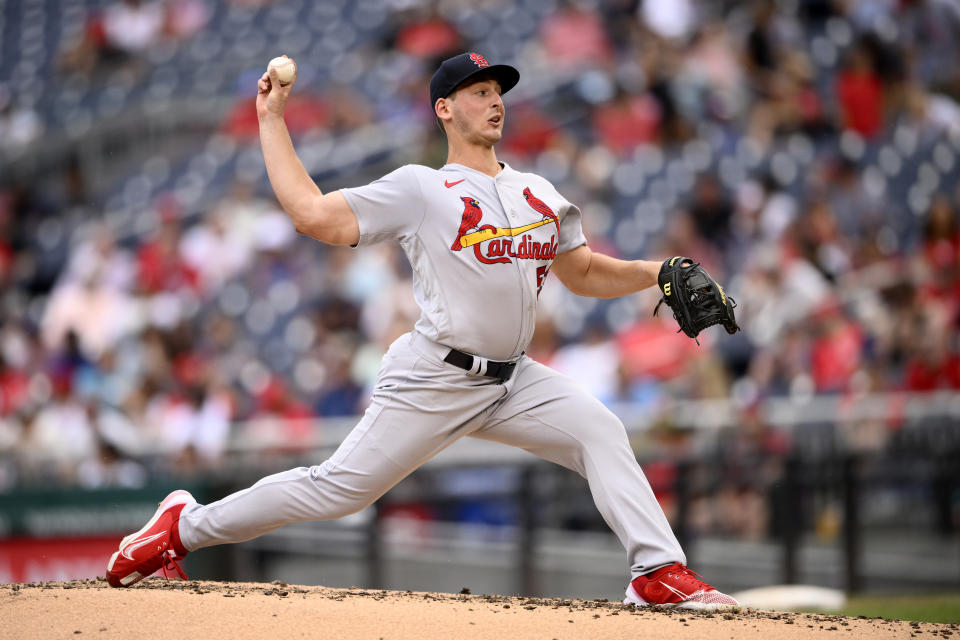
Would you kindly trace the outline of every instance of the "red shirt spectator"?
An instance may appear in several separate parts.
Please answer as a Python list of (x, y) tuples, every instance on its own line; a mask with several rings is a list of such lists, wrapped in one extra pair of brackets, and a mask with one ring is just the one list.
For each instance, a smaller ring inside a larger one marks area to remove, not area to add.
[(871, 138), (879, 132), (883, 124), (883, 86), (880, 78), (871, 67), (868, 55), (864, 50), (854, 50), (849, 67), (838, 75), (836, 89), (845, 126), (855, 131), (865, 138)]
[(11, 271), (14, 259), (14, 253), (10, 244), (0, 239), (0, 283), (4, 283)]
[(938, 196), (931, 205), (924, 227), (923, 256), (930, 269), (937, 270), (955, 271), (960, 263), (960, 228), (958, 228), (957, 217), (950, 202), (946, 197)]
[(425, 20), (414, 22), (402, 28), (397, 36), (396, 48), (412, 56), (426, 59), (443, 57), (460, 49), (460, 35), (455, 26), (439, 16), (433, 16)]
[[(642, 376), (650, 376), (662, 380), (668, 380), (683, 374), (691, 361), (707, 353), (708, 349), (700, 349), (695, 342), (669, 326), (672, 318), (666, 321), (642, 321), (619, 335), (617, 339), (621, 354), (622, 364), (628, 376), (633, 379)], [(668, 309), (663, 304), (659, 313), (669, 313)]]
[(598, 142), (618, 154), (623, 155), (631, 151), (638, 145), (654, 142), (658, 139), (661, 119), (660, 109), (656, 101), (648, 95), (633, 97), (622, 93), (610, 103), (597, 108), (593, 115), (593, 126)]
[(180, 232), (175, 221), (165, 221), (163, 226), (156, 236), (141, 246), (137, 254), (138, 278), (139, 287), (144, 293), (151, 294), (163, 291), (173, 291), (185, 287), (195, 290), (199, 288), (199, 274), (182, 259), (178, 250)]
[(932, 391), (940, 389), (948, 389), (955, 390), (960, 389), (960, 354), (951, 354), (938, 362), (930, 361), (923, 357), (914, 357), (907, 363), (905, 373), (905, 386), (907, 391)]
[[(293, 93), (290, 98), (284, 114), (284, 119), (291, 134), (295, 135), (303, 133), (313, 128), (328, 129), (330, 121), (330, 107), (323, 99), (313, 96)], [(244, 98), (235, 103), (224, 119), (222, 127), (223, 132), (240, 141), (251, 143), (259, 141), (259, 123), (255, 107), (250, 99)]]
[(541, 33), (541, 40), (552, 62), (565, 66), (584, 66), (592, 63), (606, 65), (612, 61), (613, 55), (611, 46), (601, 19), (596, 12), (572, 8), (567, 8), (553, 14), (545, 20)]
[(860, 366), (863, 339), (861, 327), (832, 311), (825, 311), (826, 316), (823, 320), (823, 331), (814, 341), (811, 350), (811, 371), (817, 392), (832, 392), (845, 390), (851, 377)]
[(0, 416), (7, 415), (16, 411), (27, 404), (29, 400), (29, 378), (24, 372), (8, 367), (0, 355)]
[(511, 122), (509, 135), (507, 135), (503, 143), (506, 150), (519, 156), (528, 157), (539, 153), (550, 147), (558, 133), (558, 126), (552, 119), (533, 105), (523, 105), (511, 109), (509, 116)]

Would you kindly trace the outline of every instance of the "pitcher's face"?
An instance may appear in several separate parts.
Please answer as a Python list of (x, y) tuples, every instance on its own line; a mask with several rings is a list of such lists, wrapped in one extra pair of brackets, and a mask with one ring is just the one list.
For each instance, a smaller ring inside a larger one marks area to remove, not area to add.
[(458, 136), (468, 143), (492, 146), (502, 138), (505, 111), (501, 96), (500, 84), (494, 79), (481, 77), (479, 79), (471, 81), (459, 87), (447, 100), (448, 109), (451, 116), (447, 128), (448, 136), (453, 135)]

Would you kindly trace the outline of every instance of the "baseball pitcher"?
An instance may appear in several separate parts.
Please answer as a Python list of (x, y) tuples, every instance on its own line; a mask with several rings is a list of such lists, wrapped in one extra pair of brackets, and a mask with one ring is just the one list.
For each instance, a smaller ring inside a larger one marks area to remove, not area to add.
[(467, 436), (510, 444), (577, 472), (587, 480), (597, 507), (627, 551), (631, 576), (624, 602), (701, 609), (737, 608), (737, 601), (713, 588), (685, 566), (684, 555), (632, 451), (621, 420), (574, 382), (524, 355), (534, 331), (538, 293), (550, 271), (575, 294), (605, 298), (627, 295), (658, 284), (681, 324), (708, 314), (682, 305), (707, 305), (712, 317), (691, 330), (723, 322), (729, 331), (736, 328), (726, 295), (701, 295), (696, 287), (723, 291), (692, 260), (676, 258), (663, 262), (619, 260), (590, 250), (581, 228), (581, 212), (541, 176), (516, 170), (497, 159), (495, 145), (502, 137), (506, 111), (501, 97), (519, 82), (519, 71), (505, 64), (491, 65), (478, 53), (467, 53), (445, 60), (430, 80), (430, 102), (448, 141), (448, 163), (439, 169), (407, 164), (366, 186), (322, 193), (299, 161), (284, 121), (284, 108), (296, 80), (281, 86), (274, 68), (260, 77), (256, 103), (265, 165), (275, 194), (300, 233), (330, 244), (357, 246), (387, 241), (398, 242), (412, 265), (415, 297), (421, 314), (413, 330), (395, 341), (384, 357), (369, 407), (356, 427), (330, 458), (315, 466), (277, 473), (217, 502), (200, 506), (185, 490), (171, 493), (143, 529), (125, 538), (107, 566), (110, 585), (129, 586), (178, 559), (206, 546), (245, 541), (292, 522), (337, 519), (371, 504), (412, 471), (461, 437)]

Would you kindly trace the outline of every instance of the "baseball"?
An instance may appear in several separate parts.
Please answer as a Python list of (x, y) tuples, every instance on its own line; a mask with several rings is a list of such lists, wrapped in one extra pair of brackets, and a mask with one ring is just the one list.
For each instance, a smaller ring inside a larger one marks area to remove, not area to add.
[(273, 58), (268, 64), (268, 70), (271, 68), (276, 68), (280, 84), (283, 86), (290, 84), (295, 77), (297, 68), (296, 63), (285, 55)]

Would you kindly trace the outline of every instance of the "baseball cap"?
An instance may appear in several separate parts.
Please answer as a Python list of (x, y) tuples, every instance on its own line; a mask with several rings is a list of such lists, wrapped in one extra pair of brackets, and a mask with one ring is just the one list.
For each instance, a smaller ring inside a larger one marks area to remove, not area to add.
[(494, 76), (501, 86), (501, 94), (504, 94), (519, 82), (519, 73), (514, 67), (502, 64), (490, 65), (482, 55), (472, 52), (467, 52), (444, 60), (431, 78), (430, 87), (431, 107), (435, 106), (438, 99), (447, 97), (462, 83), (473, 76), (483, 73), (488, 73)]

